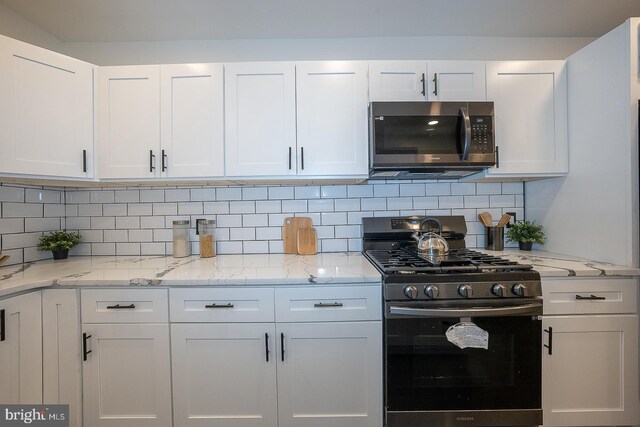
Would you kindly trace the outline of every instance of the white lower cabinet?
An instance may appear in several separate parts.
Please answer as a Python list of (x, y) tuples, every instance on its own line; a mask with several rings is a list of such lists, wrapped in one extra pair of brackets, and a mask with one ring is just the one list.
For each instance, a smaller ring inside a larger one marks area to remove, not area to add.
[(543, 423), (544, 427), (557, 426), (622, 426), (638, 424), (638, 317), (636, 313), (637, 295), (637, 279), (570, 279), (566, 280), (543, 280), (544, 303), (542, 377), (543, 399)]
[(277, 335), (279, 339), (278, 370), (278, 427), (373, 427), (382, 425), (382, 331), (381, 322), (322, 322), (310, 323), (277, 324)]
[(39, 291), (5, 299), (0, 301), (0, 404), (37, 404), (42, 403), (42, 337), (41, 294)]

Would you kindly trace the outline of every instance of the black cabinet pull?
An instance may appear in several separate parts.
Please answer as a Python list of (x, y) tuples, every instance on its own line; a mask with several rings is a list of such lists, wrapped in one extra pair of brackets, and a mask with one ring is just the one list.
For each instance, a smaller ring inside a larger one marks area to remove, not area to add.
[(315, 302), (314, 307), (318, 308), (335, 307), (343, 307), (343, 305), (345, 304), (336, 302), (332, 303), (325, 303), (319, 302), (321, 303), (316, 303)]
[(161, 150), (162, 159), (161, 162), (161, 171), (164, 172), (168, 169), (167, 162), (167, 155), (165, 154), (165, 150)]
[(434, 85), (434, 89), (433, 94), (436, 96), (438, 96), (438, 88), (437, 73), (434, 73), (434, 77), (433, 79)]
[(155, 155), (153, 154), (153, 150), (149, 150), (150, 173), (155, 171)]
[(425, 73), (422, 73), (421, 84), (422, 82), (422, 89), (421, 94), (424, 96), (426, 96), (426, 87), (425, 82), (426, 76), (425, 78)]
[(283, 361), (284, 363), (285, 357), (285, 345), (284, 347), (285, 342), (285, 338), (284, 333), (281, 333), (281, 361)]
[(132, 304), (124, 306), (122, 306), (119, 304), (117, 304), (112, 306), (108, 306), (105, 308), (110, 309), (134, 309), (136, 308), (135, 304), (132, 303)]
[(215, 309), (224, 308), (233, 308), (234, 306), (234, 305), (230, 303), (226, 304), (221, 304), (211, 303), (213, 304), (205, 305), (205, 308)]
[(83, 360), (87, 362), (88, 354), (92, 352), (91, 350), (87, 350), (87, 343), (88, 339), (92, 337), (92, 335), (88, 335), (87, 333), (83, 333)]
[(301, 169), (304, 170), (304, 149), (305, 148), (301, 147)]
[(269, 346), (269, 334), (267, 333), (265, 333), (265, 346), (266, 362), (269, 362), (269, 353), (270, 355)]
[(5, 315), (5, 309), (1, 309), (3, 310), (0, 310), (0, 342), (5, 341), (6, 337), (6, 327), (5, 320), (6, 322)]
[(606, 300), (606, 297), (598, 296), (591, 294), (590, 296), (586, 296), (578, 295), (578, 293), (575, 297), (576, 300)]
[(288, 167), (290, 171), (292, 167), (292, 147), (289, 147), (288, 156)]
[(496, 168), (499, 168), (499, 147), (497, 146), (495, 147), (496, 163)]
[(551, 325), (549, 328), (544, 330), (544, 332), (548, 333), (549, 336), (548, 345), (546, 344), (543, 346), (548, 349), (548, 355), (552, 355), (552, 349), (553, 331)]
[(86, 173), (87, 171), (87, 152), (86, 150), (82, 150), (82, 156), (83, 168), (83, 172)]

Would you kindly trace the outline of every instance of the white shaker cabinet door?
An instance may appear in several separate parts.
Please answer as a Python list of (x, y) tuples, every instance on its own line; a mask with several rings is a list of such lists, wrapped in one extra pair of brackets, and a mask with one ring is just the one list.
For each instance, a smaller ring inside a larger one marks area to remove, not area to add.
[(86, 336), (86, 359), (83, 363), (84, 426), (99, 427), (172, 427), (169, 327), (167, 324), (84, 324), (83, 331)]
[(93, 78), (94, 66), (72, 58), (8, 38), (0, 36), (0, 143), (0, 172), (58, 177), (89, 178), (93, 176), (94, 118)]
[(101, 178), (152, 178), (158, 176), (161, 168), (160, 137), (160, 91), (159, 80), (160, 70), (159, 66), (116, 66), (112, 67), (100, 67), (98, 75), (98, 118), (99, 174)]
[(359, 175), (363, 176), (368, 174), (368, 122), (367, 63), (362, 61), (326, 61), (322, 62), (304, 62), (296, 64), (297, 102), (297, 119), (298, 175), (328, 176), (333, 175)]
[(173, 378), (174, 425), (184, 427), (276, 427), (277, 416), (275, 327), (273, 323), (223, 324), (201, 324), (175, 324), (171, 326)]
[(567, 106), (567, 91), (564, 61), (487, 62), (487, 100), (495, 103), (495, 142), (498, 152), (498, 163), (488, 171), (488, 176), (499, 177), (521, 176), (528, 177), (561, 175), (568, 173)]
[(607, 426), (638, 425), (638, 317), (634, 315), (593, 315), (589, 316), (544, 316), (543, 323), (546, 346), (551, 339), (551, 349), (543, 348), (543, 423), (544, 427), (559, 426)]
[(428, 72), (427, 77), (427, 96), (430, 101), (486, 101), (486, 93), (485, 63), (480, 61), (429, 61), (427, 66)]
[(295, 64), (287, 62), (239, 63), (225, 65), (225, 130), (226, 176), (259, 176), (296, 175), (296, 145)]
[(369, 98), (371, 102), (386, 101), (424, 101), (427, 99), (426, 74), (427, 67), (425, 61), (368, 61), (368, 68), (369, 90)]
[(5, 404), (37, 404), (42, 402), (42, 339), (41, 292), (32, 292), (27, 294), (2, 300), (0, 302), (0, 403)]
[(181, 64), (181, 65), (161, 65), (161, 140), (162, 144), (159, 163), (161, 175), (169, 177), (218, 177), (224, 175), (223, 68), (222, 64)]
[(294, 323), (277, 325), (278, 351), (278, 427), (369, 427), (382, 425), (382, 339), (381, 322), (329, 322), (325, 323)]

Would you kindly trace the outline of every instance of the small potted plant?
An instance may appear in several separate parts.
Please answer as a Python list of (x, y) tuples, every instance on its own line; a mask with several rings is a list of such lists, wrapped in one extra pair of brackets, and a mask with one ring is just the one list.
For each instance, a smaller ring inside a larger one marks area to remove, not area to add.
[(543, 231), (543, 225), (535, 225), (535, 221), (524, 220), (517, 222), (510, 227), (507, 233), (507, 238), (509, 241), (518, 242), (520, 250), (524, 250), (531, 251), (533, 243), (542, 244), (546, 241), (546, 237)]
[(69, 249), (80, 243), (81, 236), (78, 232), (74, 233), (68, 232), (64, 228), (63, 230), (53, 231), (48, 234), (43, 234), (40, 238), (38, 245), (38, 249), (41, 251), (52, 251), (54, 260), (66, 259), (68, 256)]

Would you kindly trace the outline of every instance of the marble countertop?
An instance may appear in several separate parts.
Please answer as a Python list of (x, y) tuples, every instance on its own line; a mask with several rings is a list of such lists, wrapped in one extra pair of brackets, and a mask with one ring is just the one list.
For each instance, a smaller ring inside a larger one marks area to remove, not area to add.
[(73, 257), (59, 261), (48, 260), (0, 268), (0, 297), (32, 289), (53, 286), (189, 286), (242, 285), (285, 285), (359, 283), (378, 283), (382, 280), (379, 272), (359, 253), (326, 253), (310, 256), (277, 254), (225, 255), (204, 259), (194, 256), (183, 258), (174, 258), (170, 256), (141, 256), (136, 257), (118, 256)]
[[(176, 259), (169, 256), (120, 256), (72, 257), (67, 260), (58, 261), (48, 260), (0, 268), (0, 297), (33, 289), (55, 286), (208, 286), (233, 285), (285, 285), (379, 283), (382, 279), (377, 270), (359, 253), (323, 253), (311, 256), (276, 254), (226, 255), (205, 259), (194, 256)], [(640, 269), (626, 267), (540, 251), (527, 252), (514, 249), (509, 249), (502, 251), (481, 251), (533, 266), (543, 277), (640, 276)]]

